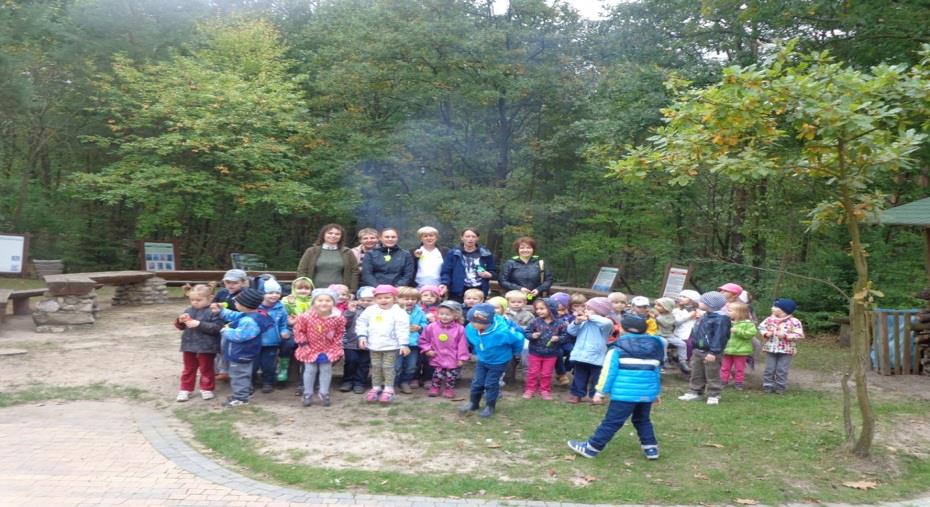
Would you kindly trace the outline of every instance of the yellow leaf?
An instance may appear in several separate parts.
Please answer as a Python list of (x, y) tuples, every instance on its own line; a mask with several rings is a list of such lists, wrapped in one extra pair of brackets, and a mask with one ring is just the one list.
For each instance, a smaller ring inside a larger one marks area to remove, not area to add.
[(736, 500), (735, 498), (735, 503), (743, 505), (758, 505), (758, 501), (750, 499), (737, 498)]
[(863, 490), (867, 490), (876, 488), (878, 484), (873, 481), (849, 481), (841, 483), (842, 485), (850, 488)]

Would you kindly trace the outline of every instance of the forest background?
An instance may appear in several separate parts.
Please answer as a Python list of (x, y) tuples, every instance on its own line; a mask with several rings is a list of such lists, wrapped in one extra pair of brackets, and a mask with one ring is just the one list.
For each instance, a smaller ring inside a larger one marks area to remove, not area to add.
[[(137, 267), (137, 240), (178, 240), (185, 269), (226, 269), (230, 251), (257, 253), (275, 269), (292, 269), (323, 223), (338, 222), (351, 228), (392, 226), (401, 230), (402, 246), (412, 246), (418, 226), (436, 225), (446, 246), (457, 242), (457, 229), (475, 225), (499, 258), (512, 255), (509, 244), (516, 235), (532, 234), (560, 283), (587, 287), (601, 265), (621, 266), (621, 290), (655, 296), (668, 262), (695, 266), (692, 282), (703, 291), (733, 279), (751, 288), (765, 305), (776, 295), (795, 297), (810, 327), (822, 328), (847, 310), (847, 301), (830, 287), (785, 273), (824, 278), (845, 289), (855, 278), (844, 225), (808, 231), (808, 213), (825, 196), (823, 189), (779, 177), (740, 183), (707, 173), (686, 187), (612, 179), (607, 165), (650, 136), (674, 94), (663, 84), (673, 78), (701, 86), (718, 81), (725, 66), (764, 63), (784, 40), (797, 39), (799, 51), (829, 50), (838, 61), (861, 69), (883, 62), (916, 64), (920, 44), (930, 42), (930, 7), (919, 1), (738, 0), (644, 0), (619, 3), (604, 20), (585, 20), (568, 6), (535, 0), (513, 0), (505, 13), (473, 0), (0, 0), (0, 232), (30, 232), (32, 258), (63, 258), (71, 271)], [(885, 293), (880, 307), (913, 307), (913, 294), (926, 285), (921, 235), (915, 229), (873, 226), (866, 229), (875, 287)], [(930, 149), (922, 148), (913, 167), (880, 184), (888, 206), (930, 196)]]

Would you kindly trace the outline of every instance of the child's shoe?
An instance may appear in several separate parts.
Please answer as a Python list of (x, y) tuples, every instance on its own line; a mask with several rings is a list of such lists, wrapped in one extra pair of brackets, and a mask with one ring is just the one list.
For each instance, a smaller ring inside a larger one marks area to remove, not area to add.
[(587, 458), (595, 458), (600, 451), (591, 446), (587, 441), (583, 441), (569, 440), (567, 443), (569, 447), (575, 452)]
[(558, 382), (558, 384), (562, 386), (566, 386), (570, 384), (570, 380), (567, 373), (563, 373), (563, 374), (557, 376)]
[(228, 373), (217, 373), (215, 376), (215, 380), (220, 381), (229, 381), (229, 377)]
[(603, 405), (605, 402), (601, 399), (602, 400), (598, 400), (592, 397), (591, 400), (591, 405)]
[(482, 418), (488, 418), (494, 415), (496, 408), (496, 400), (493, 402), (487, 402), (484, 408), (479, 412), (478, 416)]
[(446, 388), (443, 392), (443, 397), (451, 400), (455, 398), (455, 390), (452, 388)]
[(288, 370), (290, 362), (290, 358), (280, 358), (278, 362), (278, 366), (276, 374), (276, 380), (279, 382), (286, 382), (288, 379)]
[(706, 403), (709, 405), (718, 405), (720, 400), (719, 401), (719, 397), (715, 397), (711, 396), (709, 398), (708, 396)]
[(180, 390), (177, 395), (176, 400), (178, 402), (185, 402), (189, 400), (190, 398), (190, 392), (185, 390)]
[(678, 366), (680, 371), (684, 374), (686, 375), (690, 375), (691, 371), (690, 367), (686, 364), (681, 362), (679, 362)]
[(572, 404), (578, 404), (580, 401), (580, 397), (579, 397), (575, 395), (571, 395), (567, 398), (566, 402)]
[(250, 402), (246, 400), (241, 400), (233, 398), (234, 399), (230, 399), (223, 403), (223, 406), (231, 408), (242, 406), (247, 406)]
[(435, 397), (439, 396), (440, 390), (439, 386), (431, 386), (428, 392), (428, 397)]
[(420, 384), (418, 380), (416, 379), (414, 379), (409, 382), (411, 389), (418, 389), (420, 386)]
[(332, 403), (330, 394), (326, 394), (320, 393), (319, 396), (323, 406), (326, 407), (330, 407)]
[(551, 392), (543, 391), (540, 395), (543, 400), (550, 401), (553, 399)]
[(215, 398), (215, 395), (213, 391), (201, 391), (201, 396), (203, 400), (211, 400)]
[(356, 385), (352, 387), (352, 392), (356, 394), (363, 394), (364, 392), (364, 387), (361, 385)]
[(381, 391), (376, 388), (372, 388), (366, 396), (366, 402), (373, 403), (378, 401), (381, 395)]
[(304, 407), (308, 407), (312, 406), (313, 402), (312, 395), (304, 395), (302, 399), (302, 404)]
[(530, 391), (525, 391), (522, 396), (523, 398), (524, 399), (529, 400), (533, 398), (534, 393)]
[(351, 382), (344, 382), (340, 385), (339, 390), (341, 392), (349, 392), (352, 390), (353, 386)]
[(402, 382), (400, 385), (400, 389), (403, 394), (412, 394), (412, 389), (410, 383), (406, 382)]
[(394, 390), (386, 390), (382, 392), (378, 400), (382, 404), (389, 404), (393, 402), (395, 395)]
[(648, 446), (642, 446), (643, 452), (646, 459), (653, 460), (657, 460), (659, 457), (659, 448), (655, 445), (650, 445)]
[(275, 390), (273, 384), (263, 384), (261, 390), (262, 393), (267, 394), (271, 393)]
[(304, 390), (302, 385), (298, 385), (295, 391), (295, 396), (302, 396)]
[(470, 397), (469, 402), (466, 403), (459, 408), (459, 412), (462, 414), (466, 414), (469, 412), (478, 410), (481, 398), (481, 395), (471, 394)]
[(691, 401), (699, 399), (701, 396), (695, 393), (689, 392), (688, 392), (683, 395), (678, 397), (679, 400), (684, 401)]

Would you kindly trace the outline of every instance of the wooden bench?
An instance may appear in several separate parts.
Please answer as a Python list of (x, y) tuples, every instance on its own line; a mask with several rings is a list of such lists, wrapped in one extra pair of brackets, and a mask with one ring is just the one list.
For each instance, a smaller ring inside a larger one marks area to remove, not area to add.
[(82, 295), (101, 285), (124, 285), (142, 282), (149, 278), (154, 277), (154, 273), (143, 271), (115, 271), (111, 272), (97, 272), (51, 275), (44, 276), (50, 294), (54, 296)]
[(35, 289), (14, 290), (10, 289), (0, 289), (0, 323), (6, 318), (6, 309), (9, 302), (12, 302), (13, 315), (25, 315), (30, 313), (29, 302), (29, 298), (36, 297), (43, 295), (47, 290), (47, 288), (39, 288)]

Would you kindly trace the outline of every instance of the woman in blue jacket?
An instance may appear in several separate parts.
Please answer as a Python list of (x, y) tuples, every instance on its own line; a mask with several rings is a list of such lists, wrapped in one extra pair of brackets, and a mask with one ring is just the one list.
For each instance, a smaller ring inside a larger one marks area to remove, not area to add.
[(450, 249), (445, 258), (442, 268), (440, 289), (447, 293), (449, 299), (462, 302), (465, 291), (472, 288), (479, 288), (487, 296), (489, 289), (489, 281), (496, 276), (496, 268), (492, 252), (478, 243), (480, 236), (475, 228), (465, 228), (461, 235), (462, 244), (458, 247)]

